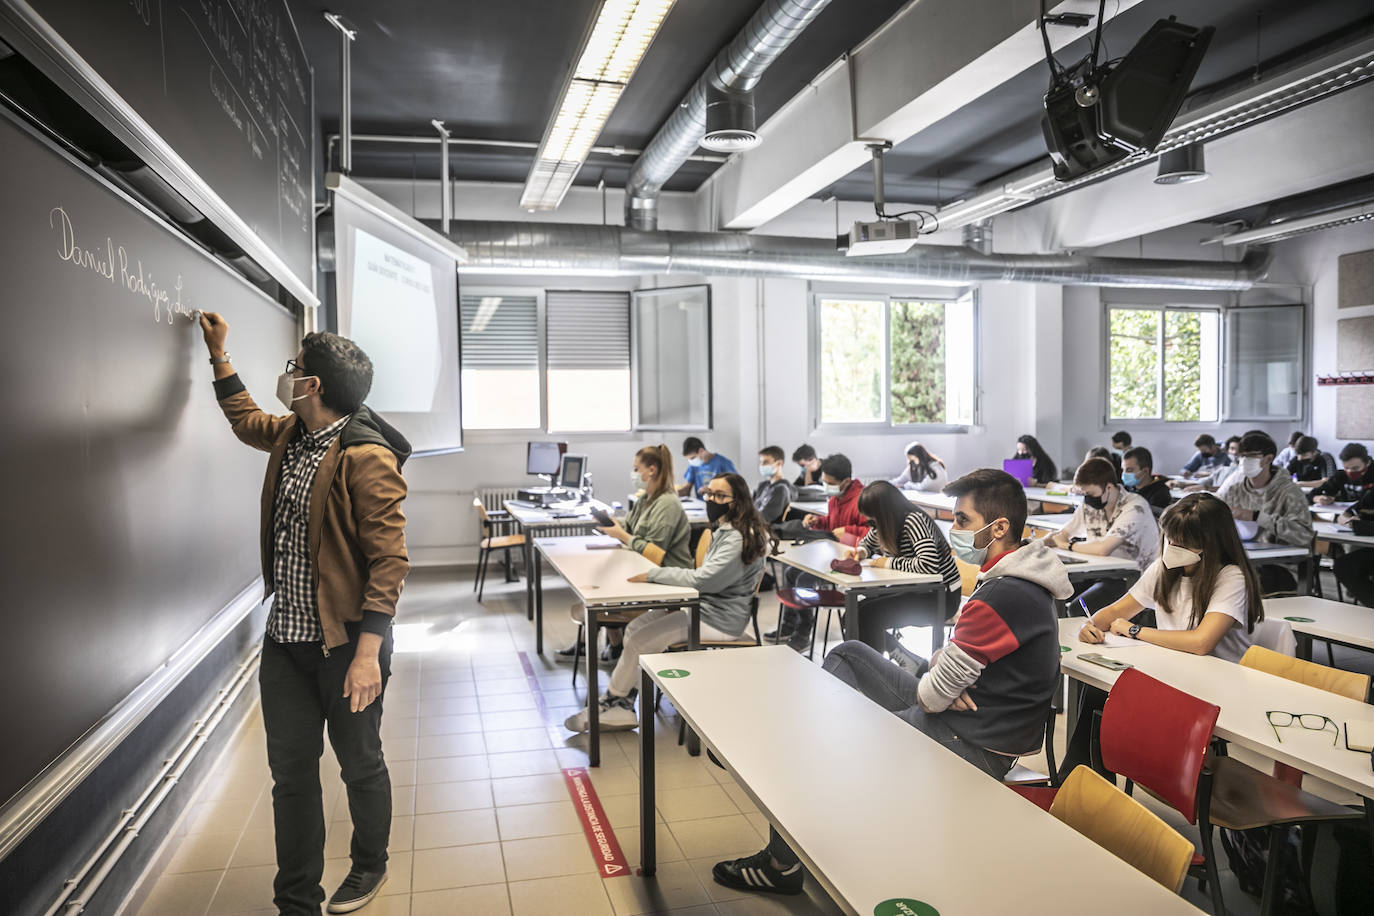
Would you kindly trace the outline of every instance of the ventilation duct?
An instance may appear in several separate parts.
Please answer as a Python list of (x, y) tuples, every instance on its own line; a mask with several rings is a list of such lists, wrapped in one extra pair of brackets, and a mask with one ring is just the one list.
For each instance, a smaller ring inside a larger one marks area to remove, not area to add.
[(756, 117), (754, 101), (752, 92), (734, 92), (711, 86), (708, 92), (705, 129), (700, 146), (718, 152), (736, 152), (755, 147), (760, 140), (756, 130)]
[(1198, 182), (1210, 177), (1205, 166), (1204, 146), (1198, 143), (1168, 151), (1160, 157), (1158, 171), (1153, 183), (1161, 185), (1173, 185)]
[(919, 246), (900, 256), (849, 259), (835, 250), (833, 240), (779, 237), (737, 233), (651, 232), (611, 226), (514, 222), (456, 221), (449, 235), (470, 257), (459, 269), (465, 273), (528, 273), (599, 276), (661, 274), (786, 277), (812, 280), (899, 281), (955, 286), (986, 282), (1014, 282), (1117, 287), (1225, 290), (1247, 290), (1264, 278), (1271, 257), (1267, 250), (1252, 250), (1240, 262), (1116, 258), (1079, 255), (1019, 255), (983, 253), (969, 248)]
[[(748, 94), (773, 62), (828, 4), (831, 0), (767, 0), (728, 46), (720, 51), (651, 141), (632, 169), (626, 184), (626, 224), (642, 230), (657, 229), (658, 199), (662, 186), (681, 166), (702, 142), (707, 130), (708, 100), (713, 93)], [(752, 118), (747, 128), (752, 134)]]

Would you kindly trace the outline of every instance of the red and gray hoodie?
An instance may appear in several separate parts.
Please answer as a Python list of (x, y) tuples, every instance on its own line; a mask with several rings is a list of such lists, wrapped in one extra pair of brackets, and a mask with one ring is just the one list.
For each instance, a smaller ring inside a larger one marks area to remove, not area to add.
[[(1009, 755), (1033, 754), (1041, 745), (1049, 703), (1058, 685), (1060, 654), (1055, 599), (1064, 600), (1074, 594), (1062, 561), (1044, 542), (1034, 541), (990, 560), (979, 573), (979, 585), (965, 603), (947, 646), (935, 656), (930, 671), (921, 678), (918, 691), (922, 706), (938, 715), (961, 739), (982, 748)], [(978, 709), (960, 712), (948, 708), (966, 690)]]

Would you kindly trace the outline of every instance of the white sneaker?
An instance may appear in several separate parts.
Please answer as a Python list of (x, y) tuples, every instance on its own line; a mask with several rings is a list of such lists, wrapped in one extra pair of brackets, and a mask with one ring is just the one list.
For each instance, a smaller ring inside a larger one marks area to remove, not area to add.
[[(608, 695), (599, 702), (599, 724), (602, 730), (629, 730), (638, 727), (638, 716), (636, 712), (633, 699), (628, 697), (612, 697)], [(565, 726), (570, 732), (581, 733), (589, 730), (589, 711), (585, 709), (565, 719)]]

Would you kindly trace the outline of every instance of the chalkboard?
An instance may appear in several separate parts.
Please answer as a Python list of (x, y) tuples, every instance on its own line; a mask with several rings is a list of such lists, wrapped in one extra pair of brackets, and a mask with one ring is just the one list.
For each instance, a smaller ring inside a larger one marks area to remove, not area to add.
[(267, 457), (235, 440), (213, 397), (212, 372), (191, 310), (208, 307), (226, 315), (235, 363), (259, 403), (270, 409), (276, 376), (299, 344), (296, 318), (213, 258), (42, 141), (0, 117), (0, 227), (0, 275), (4, 278), (0, 315), (0, 412), (5, 428), (0, 468), (5, 490), (0, 521), (0, 605), (7, 648), (0, 670), (0, 734), (0, 803), (14, 794), (141, 683), (259, 575), (258, 499)]
[(307, 59), (284, 0), (109, 0), (77, 3), (71, 0), (27, 0), (37, 13), (210, 187), (308, 285), (313, 277), (313, 166), (312, 153), (313, 82)]

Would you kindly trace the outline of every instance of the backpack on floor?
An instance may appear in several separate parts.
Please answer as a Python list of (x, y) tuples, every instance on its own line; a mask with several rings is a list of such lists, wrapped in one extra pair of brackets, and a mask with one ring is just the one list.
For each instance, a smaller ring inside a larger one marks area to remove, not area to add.
[[(1268, 858), (1271, 832), (1268, 827), (1243, 830), (1219, 829), (1221, 845), (1241, 890), (1256, 899), (1261, 897)], [(1286, 841), (1279, 850), (1280, 859), (1274, 911), (1289, 916), (1314, 916), (1317, 912), (1312, 906), (1307, 877), (1302, 869), (1301, 840), (1301, 828), (1288, 829), (1284, 834)]]

